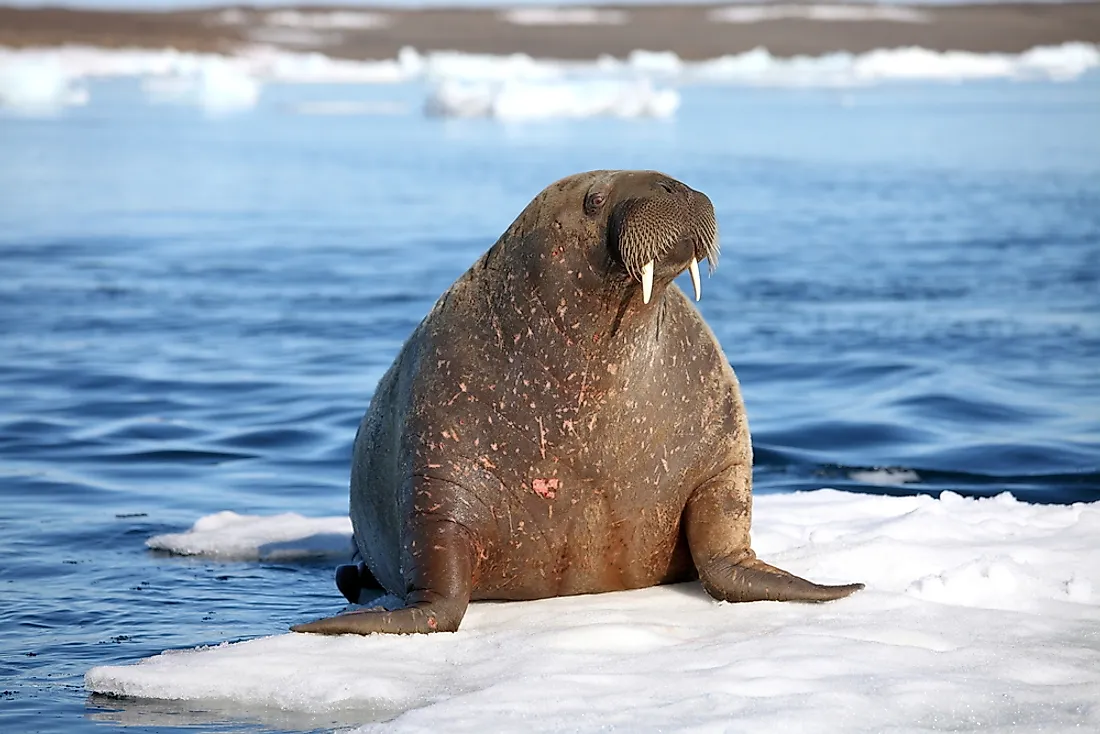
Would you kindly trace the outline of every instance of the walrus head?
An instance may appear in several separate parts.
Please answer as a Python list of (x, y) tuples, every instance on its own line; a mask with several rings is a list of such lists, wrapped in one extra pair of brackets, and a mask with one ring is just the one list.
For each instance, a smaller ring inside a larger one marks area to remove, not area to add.
[(559, 274), (551, 280), (560, 284), (562, 274), (573, 274), (573, 288), (619, 302), (631, 301), (640, 288), (643, 304), (649, 304), (655, 292), (659, 297), (680, 273), (689, 270), (697, 301), (701, 294), (699, 262), (707, 259), (711, 272), (716, 267), (719, 253), (718, 234), (713, 204), (704, 194), (667, 175), (656, 171), (598, 170), (571, 175), (548, 186), (526, 208), (503, 235), (497, 245), (513, 252), (542, 279), (550, 268)]
[(688, 268), (696, 300), (702, 295), (698, 263), (705, 258), (711, 272), (716, 267), (719, 253), (718, 231), (713, 205), (707, 196), (664, 174), (653, 171), (621, 171), (599, 177), (588, 187), (583, 204), (585, 215), (605, 221), (600, 242), (612, 269), (620, 268), (625, 275), (641, 284), (644, 304), (650, 303), (654, 281), (665, 285)]

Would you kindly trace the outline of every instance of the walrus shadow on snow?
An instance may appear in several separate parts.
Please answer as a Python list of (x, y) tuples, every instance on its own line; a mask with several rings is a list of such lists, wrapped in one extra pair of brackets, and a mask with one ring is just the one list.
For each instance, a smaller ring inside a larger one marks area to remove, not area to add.
[(758, 560), (750, 547), (752, 446), (737, 377), (700, 313), (672, 280), (688, 270), (696, 301), (701, 295), (699, 263), (718, 264), (718, 230), (712, 203), (704, 194), (655, 171), (590, 171), (559, 180), (538, 194), (490, 249), (444, 293), (410, 337), (381, 381), (355, 436), (349, 510), (362, 563), (339, 568), (336, 583), (349, 600), (359, 599), (363, 589), (379, 587), (403, 600), (400, 609), (361, 610), (293, 627), (295, 631), (325, 633), (423, 633), (457, 629), (471, 600), (521, 600), (632, 589), (699, 579), (707, 595), (724, 601), (829, 601), (849, 595), (863, 585), (826, 586), (811, 582)]

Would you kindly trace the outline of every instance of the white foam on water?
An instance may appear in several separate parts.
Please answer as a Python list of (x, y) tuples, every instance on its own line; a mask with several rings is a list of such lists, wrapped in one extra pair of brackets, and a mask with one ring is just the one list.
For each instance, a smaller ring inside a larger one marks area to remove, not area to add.
[(0, 101), (7, 108), (33, 112), (43, 109), (55, 111), (88, 101), (84, 80), (120, 76), (140, 77), (151, 100), (193, 104), (216, 114), (246, 110), (257, 104), (266, 83), (391, 84), (425, 80), (431, 88), (425, 109), (434, 114), (469, 115), (472, 108), (502, 119), (608, 115), (662, 117), (674, 114), (680, 100), (673, 86), (688, 84), (777, 87), (849, 87), (903, 81), (959, 82), (976, 79), (1070, 81), (1100, 65), (1100, 45), (1068, 42), (1059, 46), (1038, 47), (1020, 54), (985, 54), (906, 48), (873, 51), (863, 54), (835, 53), (817, 57), (777, 58), (763, 48), (701, 62), (688, 62), (669, 52), (634, 51), (624, 60), (605, 57), (589, 62), (542, 60), (522, 54), (503, 56), (449, 52), (420, 53), (407, 47), (391, 60), (357, 61), (254, 44), (233, 55), (203, 54), (171, 50), (103, 49), (76, 46), (16, 50), (0, 48)]
[(224, 511), (201, 518), (186, 532), (153, 536), (146, 541), (147, 547), (180, 555), (209, 557), (221, 560), (282, 560), (327, 557), (346, 559), (352, 555), (350, 518), (343, 517), (310, 518), (292, 512), (273, 516), (242, 515), (231, 511)]
[(675, 113), (680, 101), (678, 92), (672, 89), (657, 89), (647, 80), (630, 81), (608, 80), (576, 81), (510, 81), (501, 83), (448, 80), (435, 86), (426, 103), (426, 113), (446, 117), (489, 117), (511, 121), (553, 118), (617, 117), (621, 118), (668, 117)]
[(800, 19), (830, 22), (858, 22), (865, 21), (913, 23), (928, 23), (931, 19), (929, 15), (913, 8), (882, 5), (813, 5), (772, 4), (770, 5), (740, 5), (712, 10), (708, 14), (708, 19), (714, 22), (749, 24), (785, 19)]
[(528, 26), (608, 25), (620, 25), (629, 21), (629, 14), (621, 10), (586, 8), (580, 7), (535, 7), (531, 8), (516, 8), (502, 12), (501, 17), (507, 22), (515, 25)]
[[(214, 647), (164, 653), (130, 665), (94, 667), (84, 677), (87, 690), (118, 695), (192, 702), (219, 701), (248, 710), (268, 709), (319, 714), (362, 710), (364, 723), (384, 710), (397, 718), (383, 724), (365, 724), (358, 732), (499, 731), (559, 732), (595, 729), (725, 731), (732, 721), (745, 731), (855, 732), (961, 730), (1001, 733), (1099, 730), (1100, 718), (1100, 503), (1053, 506), (1023, 504), (1006, 494), (986, 499), (870, 496), (825, 490), (805, 493), (760, 496), (755, 499), (754, 546), (762, 558), (821, 582), (864, 581), (868, 588), (844, 600), (820, 605), (772, 603), (726, 604), (708, 599), (697, 582), (625, 592), (523, 602), (472, 604), (458, 633), (415, 636), (324, 637), (289, 633)], [(259, 517), (243, 523), (223, 514), (200, 521), (207, 539), (200, 547), (256, 547), (248, 536)], [(332, 612), (342, 608), (334, 588)]]

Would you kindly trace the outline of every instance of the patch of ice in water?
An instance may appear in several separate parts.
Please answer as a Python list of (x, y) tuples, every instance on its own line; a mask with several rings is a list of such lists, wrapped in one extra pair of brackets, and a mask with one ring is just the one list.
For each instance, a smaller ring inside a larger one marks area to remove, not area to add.
[(884, 468), (869, 470), (857, 470), (849, 472), (849, 477), (855, 481), (883, 486), (896, 485), (919, 482), (921, 478), (917, 472), (907, 469)]
[[(859, 732), (974, 729), (999, 734), (1021, 731), (1094, 731), (1100, 727), (1100, 648), (1086, 643), (1100, 635), (1100, 600), (1093, 591), (1100, 581), (1100, 503), (1054, 506), (1024, 504), (1006, 494), (987, 499), (874, 496), (825, 491), (761, 496), (755, 499), (754, 546), (762, 558), (821, 582), (864, 581), (868, 588), (848, 598), (825, 604), (724, 604), (706, 597), (698, 583), (538, 601), (472, 604), (459, 632), (421, 636), (322, 636), (282, 634), (222, 646), (164, 653), (131, 665), (94, 667), (84, 677), (90, 692), (192, 702), (223, 701), (221, 710), (293, 712), (332, 716), (334, 711), (363, 712), (359, 732), (570, 731), (612, 725), (625, 730), (725, 730), (731, 721), (750, 731)], [(214, 545), (231, 545), (250, 525), (220, 514), (204, 521)], [(343, 606), (334, 588), (332, 614)], [(366, 724), (381, 716), (386, 724)]]
[(956, 81), (992, 78), (1070, 80), (1100, 66), (1100, 46), (1069, 42), (1060, 46), (1038, 47), (1021, 54), (983, 54), (907, 48), (872, 51), (864, 54), (837, 53), (816, 57), (776, 58), (764, 48), (702, 62), (687, 62), (670, 52), (634, 51), (625, 61), (607, 57), (587, 62), (540, 60), (521, 54), (501, 56), (447, 52), (420, 53), (405, 47), (395, 59), (378, 61), (336, 59), (317, 53), (302, 53), (255, 45), (230, 56), (161, 50), (117, 50), (80, 47), (0, 51), (0, 96), (7, 107), (59, 109), (88, 101), (80, 80), (106, 76), (135, 76), (148, 79), (145, 87), (152, 99), (197, 105), (212, 113), (239, 111), (256, 105), (264, 82), (374, 84), (427, 80), (433, 87), (425, 108), (429, 113), (462, 116), (481, 115), (504, 119), (616, 115), (626, 117), (668, 117), (676, 112), (680, 97), (674, 88), (657, 89), (654, 85), (707, 84), (776, 87), (848, 87), (909, 80)]
[(656, 88), (646, 80), (634, 81), (609, 80), (538, 82), (511, 81), (500, 84), (452, 81), (436, 84), (426, 103), (426, 113), (446, 117), (489, 117), (505, 120), (523, 120), (553, 118), (617, 117), (624, 118), (653, 117), (668, 117), (674, 114), (679, 105), (679, 94), (674, 90)]
[(68, 107), (85, 105), (88, 100), (88, 92), (56, 58), (47, 55), (10, 57), (0, 48), (0, 108), (22, 115), (39, 116), (55, 114)]
[[(954, 51), (940, 52), (915, 47), (877, 50), (861, 54), (842, 52), (813, 57), (776, 58), (762, 47), (745, 53), (691, 64), (684, 64), (679, 74), (684, 80), (714, 83), (772, 87), (840, 87), (866, 85), (894, 81), (959, 81), (997, 78), (1014, 80), (1033, 79), (1068, 80), (1100, 65), (1100, 47), (1092, 44), (1068, 43), (1055, 47), (1038, 47), (1022, 54), (986, 54)], [(653, 58), (644, 58), (643, 63), (653, 65)]]
[(222, 512), (200, 518), (187, 532), (157, 535), (145, 541), (147, 547), (187, 556), (204, 556), (225, 560), (282, 560), (327, 557), (346, 559), (352, 557), (351, 520), (345, 517), (311, 518), (294, 513), (288, 513), (272, 516), (243, 515), (230, 511)]
[(881, 5), (809, 5), (773, 4), (771, 5), (741, 5), (716, 9), (708, 12), (708, 19), (714, 22), (749, 24), (792, 18), (820, 21), (830, 21), (853, 22), (866, 21), (914, 23), (928, 23), (931, 17), (926, 13), (912, 8)]
[(265, 14), (263, 20), (266, 25), (283, 27), (322, 30), (358, 30), (383, 28), (389, 26), (391, 22), (389, 16), (383, 13), (355, 11), (333, 11), (327, 12), (317, 11), (279, 10)]
[(362, 116), (403, 115), (409, 112), (407, 105), (399, 102), (351, 101), (336, 100), (332, 101), (316, 101), (304, 102), (288, 105), (287, 109), (297, 114), (304, 115), (329, 116)]
[(334, 58), (318, 53), (289, 52), (267, 47), (256, 47), (242, 53), (241, 58), (258, 77), (273, 81), (302, 84), (392, 84), (414, 79), (424, 74), (424, 59), (412, 49), (406, 48), (401, 50), (395, 60), (363, 61)]
[(628, 22), (629, 14), (623, 10), (576, 7), (563, 8), (559, 7), (535, 7), (533, 8), (516, 8), (502, 12), (501, 16), (505, 21), (515, 25), (528, 26), (605, 25), (620, 25)]
[(152, 102), (184, 104), (197, 106), (210, 114), (225, 114), (250, 109), (258, 102), (261, 91), (261, 83), (240, 64), (230, 60), (213, 58), (204, 60), (196, 68), (164, 76), (148, 76), (143, 81), (143, 89)]
[[(496, 55), (453, 52), (433, 52), (424, 56), (424, 75), (430, 80), (508, 81), (513, 80), (548, 80), (562, 78), (570, 65), (552, 60), (537, 60), (525, 54)], [(575, 64), (576, 68), (584, 68), (585, 64)]]

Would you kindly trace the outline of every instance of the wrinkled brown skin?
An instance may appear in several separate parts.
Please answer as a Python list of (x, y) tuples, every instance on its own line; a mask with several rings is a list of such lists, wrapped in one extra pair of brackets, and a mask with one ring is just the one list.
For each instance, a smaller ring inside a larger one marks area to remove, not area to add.
[[(750, 547), (752, 449), (737, 378), (708, 326), (672, 279), (685, 270), (693, 253), (701, 259), (718, 254), (713, 208), (706, 196), (653, 171), (592, 171), (558, 180), (537, 196), (489, 251), (445, 293), (408, 340), (380, 384), (355, 438), (350, 507), (356, 543), (366, 567), (344, 566), (337, 572), (340, 589), (351, 599), (374, 581), (406, 602), (405, 609), (356, 611), (296, 626), (293, 630), (328, 634), (417, 633), (457, 630), (471, 600), (525, 600), (638, 588), (699, 578), (712, 598), (734, 602), (765, 600), (824, 601), (847, 596), (863, 585), (821, 586), (759, 561)], [(627, 271), (637, 245), (639, 232), (658, 256), (651, 302), (643, 305), (641, 283)]]

